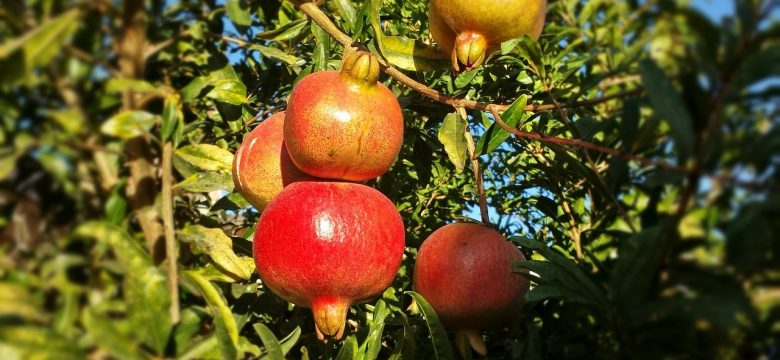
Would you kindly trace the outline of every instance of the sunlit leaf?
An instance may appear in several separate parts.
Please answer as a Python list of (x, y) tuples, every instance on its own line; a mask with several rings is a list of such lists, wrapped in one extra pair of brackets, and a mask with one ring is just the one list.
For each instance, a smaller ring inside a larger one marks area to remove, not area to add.
[(218, 266), (229, 273), (241, 279), (249, 279), (254, 271), (254, 267), (247, 266), (254, 263), (252, 262), (242, 261), (235, 253), (232, 248), (233, 244), (231, 238), (224, 234), (221, 229), (213, 228), (209, 228), (199, 225), (192, 225), (186, 227), (179, 232), (178, 236), (181, 241), (192, 244), (197, 252), (209, 255)]
[(407, 291), (406, 294), (412, 296), (416, 304), (422, 312), (426, 321), (437, 359), (450, 360), (455, 358), (450, 341), (444, 328), (441, 324), (437, 315), (434, 310), (423, 296), (413, 291)]
[(123, 111), (104, 122), (101, 128), (102, 133), (124, 139), (129, 139), (143, 134), (149, 131), (157, 122), (159, 118), (155, 115), (144, 111)]
[(209, 144), (195, 144), (185, 146), (176, 150), (175, 154), (187, 162), (202, 170), (213, 171), (220, 171), (218, 170), (228, 171), (232, 170), (233, 154), (226, 150), (217, 146)]
[(187, 271), (182, 275), (198, 289), (208, 305), (211, 313), (214, 319), (214, 324), (216, 328), (216, 337), (219, 344), (219, 349), (223, 359), (236, 359), (238, 356), (237, 350), (238, 344), (239, 330), (232, 313), (224, 298), (214, 285), (195, 272), (191, 271)]
[(459, 172), (464, 169), (467, 157), (467, 153), (465, 132), (467, 124), (466, 120), (456, 113), (450, 113), (445, 118), (438, 132), (438, 140), (442, 143), (449, 158)]

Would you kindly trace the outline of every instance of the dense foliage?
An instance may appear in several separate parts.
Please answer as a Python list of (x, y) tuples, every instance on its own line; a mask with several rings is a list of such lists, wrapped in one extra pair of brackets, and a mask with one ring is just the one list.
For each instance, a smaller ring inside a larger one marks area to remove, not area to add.
[(315, 338), (310, 311), (285, 303), (257, 282), (250, 245), (259, 214), (234, 191), (230, 171), (233, 153), (255, 123), (285, 108), (285, 99), (295, 82), (312, 71), (338, 68), (344, 47), (291, 2), (274, 0), (90, 1), (10, 0), (0, 6), (0, 359), (94, 358), (281, 358), (446, 358), (459, 355), (422, 298), (410, 291), (416, 249), (433, 230), (452, 221), (479, 217), (478, 190), (468, 153), (468, 136), (473, 136), (492, 224), (519, 245), (529, 260), (517, 266), (533, 281), (520, 319), (504, 330), (486, 333), (489, 357), (498, 358), (774, 358), (780, 356), (780, 126), (776, 77), (780, 74), (780, 22), (772, 0), (735, 0), (733, 15), (716, 22), (680, 1), (552, 0), (549, 5), (547, 23), (539, 40), (521, 39), (506, 41), (482, 68), (454, 75), (447, 55), (431, 50), (425, 1), (379, 0), (327, 0), (318, 6), (338, 28), (419, 83), (457, 98), (512, 106), (497, 112), (505, 123), (519, 130), (514, 136), (499, 126), (493, 113), (469, 108), (465, 119), (453, 106), (435, 100), (383, 73), (380, 79), (397, 94), (404, 110), (405, 143), (391, 171), (369, 183), (394, 201), (405, 222), (407, 247), (400, 273), (380, 301), (352, 307), (345, 341), (322, 343)]

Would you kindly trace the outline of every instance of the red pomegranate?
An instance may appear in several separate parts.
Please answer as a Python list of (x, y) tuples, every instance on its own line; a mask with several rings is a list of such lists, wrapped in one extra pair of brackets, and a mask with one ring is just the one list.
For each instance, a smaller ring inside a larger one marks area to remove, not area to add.
[(232, 168), (233, 178), (236, 189), (243, 197), (260, 211), (264, 209), (270, 200), (280, 192), (287, 184), (307, 176), (296, 168), (289, 156), (283, 141), (283, 127), (285, 116), (285, 112), (279, 112), (260, 123), (244, 140), (235, 155)]
[(326, 336), (340, 339), (344, 331), (346, 315), (351, 304), (367, 301), (381, 294), (391, 283), (400, 265), (405, 243), (403, 222), (393, 203), (377, 190), (361, 184), (342, 182), (316, 181), (300, 181), (287, 186), (266, 208), (260, 218), (254, 238), (253, 251), (258, 273), (264, 284), (282, 298), (297, 305), (312, 309), (318, 337), (323, 341)]
[(491, 0), (483, 1), (455, 0), (431, 0), (428, 9), (430, 31), (437, 43), (450, 54), (454, 71), (470, 70), (481, 65), (489, 53), (497, 49), (502, 42), (527, 35), (535, 39), (540, 35), (544, 24), (547, 0)]
[(513, 264), (526, 259), (516, 246), (509, 242), (497, 231), (483, 225), (471, 223), (456, 223), (446, 225), (433, 232), (423, 243), (418, 252), (414, 272), (414, 289), (428, 301), (436, 312), (444, 326), (457, 332), (459, 341), (466, 338), (475, 350), (484, 355), (486, 350), (481, 335), (481, 331), (498, 328), (505, 325), (519, 314), (529, 287), (529, 281), (521, 275), (513, 272)]
[(341, 71), (321, 71), (306, 76), (295, 86), (290, 94), (284, 130), (285, 140), (292, 160), (302, 171), (315, 177), (353, 181), (361, 181), (377, 177), (385, 173), (398, 155), (403, 139), (403, 118), (400, 106), (394, 94), (378, 81), (379, 65), (375, 57), (369, 53), (357, 51), (345, 56)]

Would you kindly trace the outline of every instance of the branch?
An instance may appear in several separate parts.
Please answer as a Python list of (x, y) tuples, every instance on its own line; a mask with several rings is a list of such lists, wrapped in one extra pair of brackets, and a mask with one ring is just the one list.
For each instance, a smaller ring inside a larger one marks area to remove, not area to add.
[[(479, 161), (476, 155), (473, 137), (467, 125), (465, 135), (467, 143), (467, 149), (470, 157), (472, 170), (476, 181), (478, 193), (478, 200), (480, 211), (482, 225), (489, 225), (489, 217), (486, 199), (484, 191), (484, 184), (483, 175), (480, 169)], [(465, 109), (459, 107), (456, 112), (465, 120), (466, 118)]]
[(627, 161), (636, 161), (646, 166), (655, 166), (665, 170), (677, 172), (687, 173), (688, 169), (680, 166), (671, 164), (661, 161), (657, 161), (640, 157), (620, 151), (620, 150), (591, 143), (575, 139), (557, 137), (549, 136), (538, 133), (529, 132), (513, 128), (505, 123), (501, 118), (497, 111), (491, 111), (496, 123), (505, 130), (519, 137), (531, 139), (546, 143), (550, 143), (574, 146), (607, 154), (620, 158)]
[(171, 302), (169, 310), (173, 324), (179, 323), (180, 317), (180, 307), (179, 303), (176, 243), (174, 231), (173, 204), (172, 183), (173, 183), (172, 168), (172, 142), (167, 142), (163, 145), (162, 162), (162, 213), (164, 228), (165, 245), (166, 251), (169, 288), (171, 297)]
[[(472, 100), (449, 96), (416, 81), (380, 58), (379, 60), (384, 72), (393, 78), (425, 96), (434, 100), (451, 106), (492, 112), (496, 111), (503, 112), (510, 105), (479, 102)], [(295, 4), (308, 16), (333, 38), (345, 47), (359, 47), (351, 37), (340, 30), (315, 4), (301, 0), (290, 0)], [(627, 91), (594, 99), (559, 105), (563, 108), (589, 106), (620, 98), (639, 94), (644, 91), (640, 87)], [(534, 112), (555, 109), (556, 105), (550, 104), (532, 105), (526, 105), (525, 110)], [(245, 45), (245, 41), (223, 37), (225, 40), (233, 42), (241, 46)]]

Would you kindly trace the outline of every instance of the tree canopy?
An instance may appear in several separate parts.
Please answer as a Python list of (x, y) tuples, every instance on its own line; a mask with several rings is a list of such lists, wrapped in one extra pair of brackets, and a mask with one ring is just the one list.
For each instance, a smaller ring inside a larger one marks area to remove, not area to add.
[[(550, 0), (541, 37), (506, 40), (478, 69), (457, 73), (450, 70), (450, 55), (439, 51), (430, 35), (426, 1), (376, 0), (273, 0), (89, 1), (13, 0), (0, 3), (0, 317), (0, 353), (4, 359), (95, 358), (141, 359), (164, 358), (448, 359), (458, 356), (454, 337), (443, 328), (429, 304), (411, 287), (415, 256), (424, 238), (445, 224), (469, 219), (488, 222), (520, 247), (528, 260), (515, 267), (533, 282), (518, 320), (506, 328), (485, 333), (488, 357), (501, 359), (616, 358), (774, 358), (780, 356), (780, 125), (780, 21), (777, 3), (770, 0), (733, 0), (734, 12), (718, 21), (690, 7), (687, 1)], [(406, 248), (399, 274), (381, 298), (352, 307), (344, 341), (317, 341), (310, 312), (281, 300), (259, 281), (252, 258), (252, 238), (260, 213), (235, 191), (231, 174), (233, 155), (247, 133), (263, 120), (286, 108), (286, 99), (296, 82), (311, 72), (339, 69), (345, 47), (372, 51), (383, 65), (380, 80), (394, 92), (403, 108), (405, 127), (403, 149), (389, 172), (368, 183), (393, 201), (406, 226)]]

